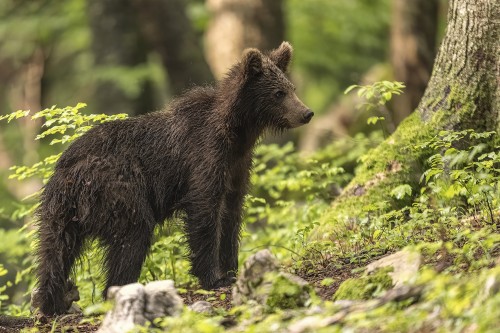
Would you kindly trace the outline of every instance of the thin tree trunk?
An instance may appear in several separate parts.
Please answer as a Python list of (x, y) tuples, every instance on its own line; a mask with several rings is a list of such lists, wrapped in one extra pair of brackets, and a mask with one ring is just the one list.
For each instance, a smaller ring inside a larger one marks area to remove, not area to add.
[(220, 79), (230, 66), (240, 58), (243, 50), (249, 47), (253, 47), (263, 50), (270, 50), (277, 47), (284, 40), (284, 30), (283, 0), (207, 0), (206, 4), (212, 16), (210, 24), (206, 33), (206, 51), (207, 59), (215, 76)]
[(396, 80), (406, 83), (405, 95), (395, 96), (392, 102), (394, 111), (393, 118), (396, 125), (398, 124), (416, 109), (423, 95), (431, 74), (433, 63), (436, 53), (436, 41), (438, 22), (439, 0), (393, 0), (393, 15), (391, 31), (391, 62)]
[[(130, 0), (87, 0), (87, 9), (92, 36), (92, 47), (96, 67), (103, 73), (107, 71), (125, 72), (146, 64), (147, 58), (147, 49), (140, 34), (135, 11)], [(95, 101), (89, 105), (94, 113), (119, 113), (140, 114), (152, 111), (154, 107), (152, 85), (147, 79), (137, 83), (134, 78), (129, 79), (135, 81), (130, 84), (140, 84), (137, 93), (130, 92), (116, 79), (105, 74), (101, 74), (95, 92)]]
[(429, 84), (417, 110), (402, 123), (393, 135), (372, 151), (358, 171), (355, 177), (333, 204), (331, 213), (326, 215), (321, 227), (316, 230), (315, 237), (327, 237), (337, 216), (352, 214), (353, 211), (361, 211), (363, 207), (387, 201), (394, 207), (398, 204), (390, 198), (389, 193), (395, 187), (402, 184), (412, 184), (414, 188), (418, 188), (426, 151), (413, 148), (420, 143), (426, 142), (441, 129), (474, 129), (479, 131), (500, 129), (499, 111), (500, 107), (500, 20), (500, 2), (496, 0), (450, 0), (447, 31), (437, 56)]
[[(42, 81), (45, 71), (46, 61), (44, 51), (40, 48), (36, 48), (28, 62), (23, 66), (15, 80), (11, 84), (11, 88), (9, 93), (11, 102), (15, 109), (36, 111), (41, 110), (42, 90)], [(33, 164), (39, 160), (38, 152), (39, 142), (34, 140), (40, 128), (40, 120), (34, 121), (28, 118), (21, 118), (17, 120), (22, 136), (22, 164), (29, 165)], [(12, 182), (7, 182), (6, 184), (10, 191), (20, 200), (26, 196), (37, 191), (42, 185), (40, 179), (29, 179), (16, 185)]]
[(142, 28), (145, 36), (153, 47), (159, 54), (166, 70), (169, 84), (171, 89), (174, 94), (178, 94), (195, 85), (201, 85), (213, 82), (213, 77), (209, 67), (204, 58), (203, 53), (198, 36), (196, 34), (186, 13), (186, 2), (183, 0), (150, 0), (146, 1), (138, 0), (134, 0), (134, 6), (138, 13), (140, 18)]

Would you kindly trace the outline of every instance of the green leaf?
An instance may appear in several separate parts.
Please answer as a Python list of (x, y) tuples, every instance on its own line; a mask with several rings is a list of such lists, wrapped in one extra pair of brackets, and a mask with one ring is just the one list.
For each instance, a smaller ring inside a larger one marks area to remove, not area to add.
[(358, 85), (352, 85), (348, 87), (344, 92), (344, 94), (347, 94), (353, 90), (359, 87)]
[(367, 124), (369, 125), (373, 124), (374, 125), (378, 122), (386, 119), (383, 117), (369, 117), (367, 120)]
[(357, 93), (358, 97), (363, 97), (361, 96), (365, 95), (367, 88), (368, 87), (361, 87), (358, 91)]
[(390, 194), (393, 198), (394, 197), (399, 200), (402, 199), (407, 196), (411, 196), (412, 192), (412, 190), (411, 186), (407, 184), (402, 184), (404, 185), (400, 185), (393, 189)]
[(8, 272), (1, 263), (0, 266), (0, 276), (3, 276), (7, 274)]
[(0, 120), (8, 119), (6, 120), (9, 122), (10, 122), (14, 119), (18, 119), (24, 117), (26, 117), (29, 113), (30, 112), (29, 110), (25, 111), (21, 110), (17, 110), (19, 111), (16, 111), (6, 115), (0, 116)]

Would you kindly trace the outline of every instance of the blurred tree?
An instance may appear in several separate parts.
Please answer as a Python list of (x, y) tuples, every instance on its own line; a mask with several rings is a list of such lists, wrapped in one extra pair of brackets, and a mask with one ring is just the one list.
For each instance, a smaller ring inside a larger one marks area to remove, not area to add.
[(406, 86), (405, 93), (399, 96), (395, 96), (392, 102), (393, 110), (393, 120), (396, 126), (416, 108), (423, 95), (431, 74), (433, 62), (435, 57), (438, 26), (439, 0), (393, 0), (391, 35), (391, 61), (395, 80), (404, 82)]
[[(154, 110), (152, 85), (147, 76), (138, 76), (134, 79), (140, 80), (137, 89), (133, 90), (128, 89), (130, 84), (120, 79), (126, 71), (135, 70), (139, 72), (146, 66), (148, 50), (140, 33), (136, 12), (130, 0), (87, 0), (87, 10), (90, 28), (92, 33), (92, 47), (98, 78), (93, 100), (89, 104), (95, 113), (117, 113), (140, 114)], [(127, 76), (127, 81), (134, 78)]]
[(211, 14), (211, 20), (206, 33), (206, 53), (207, 59), (216, 77), (220, 78), (226, 73), (227, 69), (239, 59), (243, 50), (249, 47), (253, 47), (262, 50), (270, 50), (277, 47), (284, 39), (285, 27), (283, 9), (283, 0), (206, 0), (206, 4)]
[(186, 10), (187, 1), (181, 0), (132, 0), (134, 3), (134, 7), (139, 15), (142, 29), (145, 37), (159, 54), (167, 74), (169, 84), (173, 94), (179, 94), (194, 85), (200, 85), (209, 83), (214, 80), (211, 72), (204, 58), (200, 42), (187, 15)]

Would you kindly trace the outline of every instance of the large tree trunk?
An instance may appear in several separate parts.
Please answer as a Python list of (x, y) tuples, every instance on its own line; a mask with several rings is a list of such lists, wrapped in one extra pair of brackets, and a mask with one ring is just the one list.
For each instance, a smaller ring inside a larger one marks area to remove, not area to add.
[(396, 80), (406, 83), (405, 95), (395, 96), (392, 102), (394, 111), (393, 118), (396, 125), (398, 124), (417, 108), (418, 104), (422, 97), (430, 77), (436, 52), (436, 41), (438, 22), (439, 0), (393, 0), (391, 35), (391, 62)]
[(249, 47), (253, 47), (263, 50), (270, 50), (280, 45), (284, 38), (284, 27), (283, 0), (206, 0), (207, 7), (211, 13), (212, 18), (206, 34), (206, 49), (207, 59), (215, 76), (220, 79), (231, 65), (239, 59), (243, 50)]
[(182, 0), (150, 0), (146, 1), (138, 0), (132, 0), (139, 15), (141, 22), (141, 26), (145, 36), (153, 47), (160, 55), (163, 65), (167, 72), (168, 81), (173, 94), (178, 94), (195, 85), (201, 85), (213, 82), (213, 77), (209, 67), (205, 60), (199, 39), (194, 30), (186, 13), (186, 1)]
[(495, 0), (450, 0), (447, 31), (437, 56), (429, 84), (417, 110), (402, 123), (393, 135), (372, 151), (351, 182), (334, 202), (330, 213), (326, 215), (321, 226), (316, 230), (315, 237), (328, 238), (332, 226), (339, 217), (362, 211), (362, 207), (379, 203), (384, 200), (392, 202), (389, 193), (396, 186), (403, 184), (413, 184), (416, 189), (426, 156), (424, 150), (417, 150), (413, 148), (416, 144), (425, 142), (441, 129), (462, 129), (471, 128), (479, 131), (500, 129), (499, 111), (500, 107), (500, 58), (500, 2)]
[(92, 46), (95, 64), (102, 71), (95, 92), (95, 100), (88, 105), (96, 113), (119, 113), (140, 114), (154, 110), (152, 84), (148, 79), (136, 82), (140, 78), (128, 78), (135, 81), (131, 84), (138, 84), (139, 88), (135, 92), (127, 91), (123, 84), (107, 75), (105, 71), (123, 72), (127, 75), (126, 70), (130, 71), (136, 67), (145, 66), (147, 59), (147, 50), (140, 34), (135, 12), (130, 0), (87, 0), (87, 10), (92, 36)]

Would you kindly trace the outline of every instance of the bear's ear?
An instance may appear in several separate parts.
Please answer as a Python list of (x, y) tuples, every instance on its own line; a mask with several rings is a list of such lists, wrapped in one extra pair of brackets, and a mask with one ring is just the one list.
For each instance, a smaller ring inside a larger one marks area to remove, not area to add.
[(242, 62), (246, 78), (250, 78), (261, 73), (263, 68), (263, 63), (262, 54), (259, 50), (252, 48), (245, 50)]
[(292, 57), (293, 49), (289, 42), (284, 41), (278, 48), (274, 50), (269, 54), (269, 58), (273, 61), (276, 66), (284, 72), (286, 72)]

